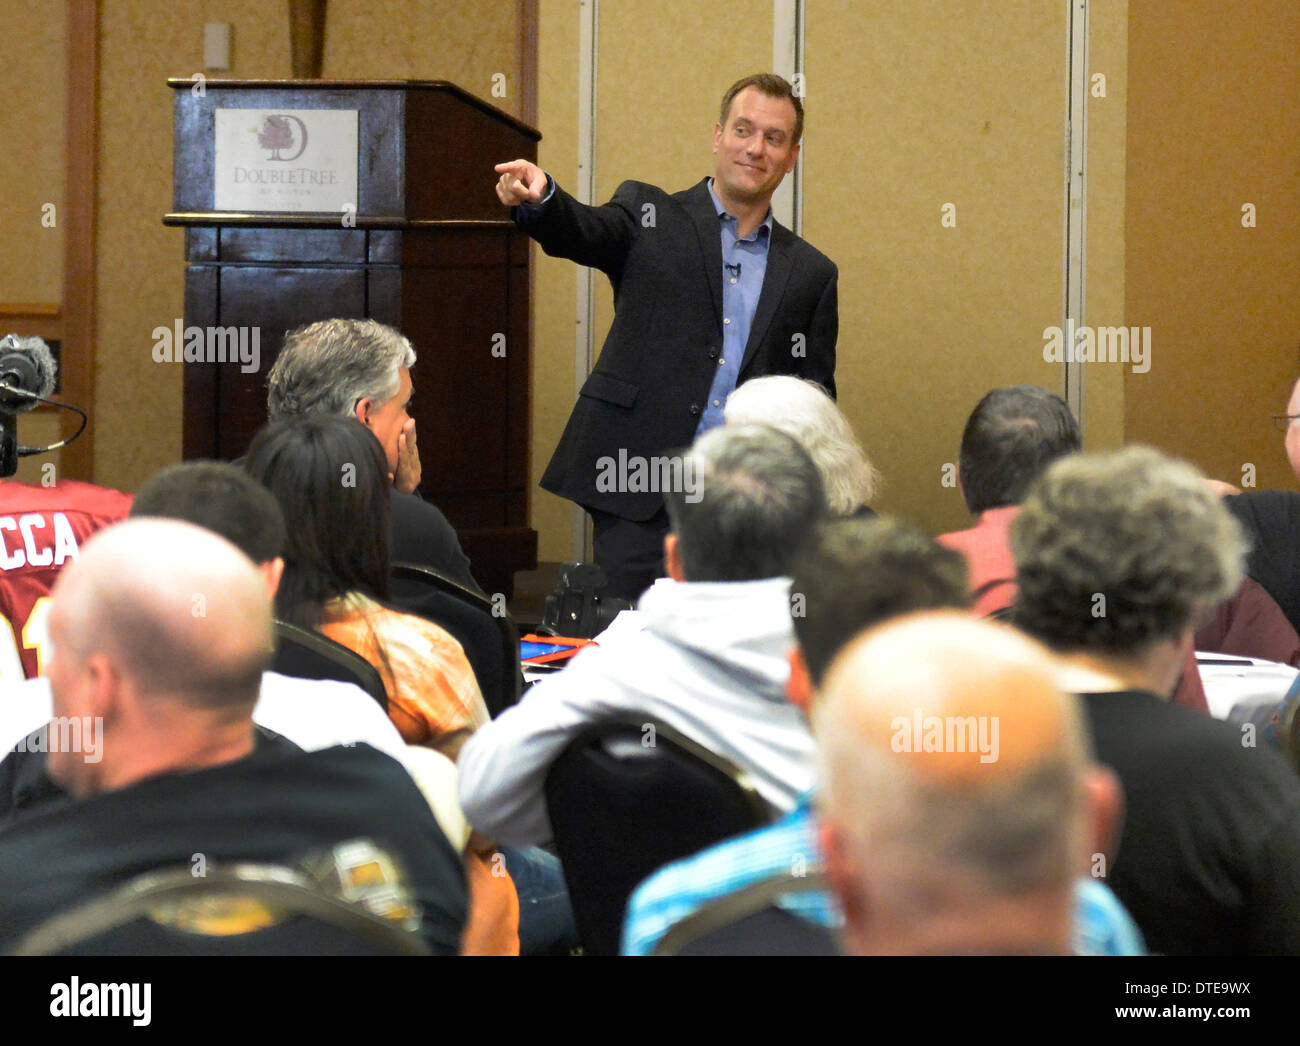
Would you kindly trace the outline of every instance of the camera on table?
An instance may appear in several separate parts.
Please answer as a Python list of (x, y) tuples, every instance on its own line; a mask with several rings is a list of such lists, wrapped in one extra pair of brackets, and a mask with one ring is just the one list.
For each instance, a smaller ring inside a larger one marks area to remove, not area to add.
[(539, 631), (544, 634), (566, 636), (577, 638), (592, 638), (607, 628), (621, 611), (632, 608), (632, 603), (627, 600), (599, 594), (609, 580), (602, 568), (593, 563), (571, 562), (563, 565), (556, 588), (546, 596), (544, 615)]

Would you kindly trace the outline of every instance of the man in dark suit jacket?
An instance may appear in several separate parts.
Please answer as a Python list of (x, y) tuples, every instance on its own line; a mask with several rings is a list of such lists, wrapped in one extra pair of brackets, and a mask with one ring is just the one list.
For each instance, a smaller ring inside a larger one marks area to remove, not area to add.
[(769, 374), (790, 374), (816, 380), (833, 395), (837, 328), (837, 266), (771, 217), (770, 197), (797, 161), (803, 121), (802, 103), (785, 80), (767, 73), (739, 80), (725, 95), (713, 139), (715, 176), (674, 195), (642, 182), (624, 181), (608, 204), (594, 208), (578, 202), (535, 165), (521, 159), (498, 165), (497, 193), (518, 224), (549, 253), (600, 269), (610, 278), (615, 293), (615, 317), (600, 356), (585, 385), (540, 485), (585, 507), (593, 517), (596, 559), (610, 576), (610, 594), (633, 598), (663, 572), (662, 542), (668, 526), (661, 493), (665, 483), (689, 483), (679, 464), (663, 458), (721, 422), (726, 396), (743, 380)]

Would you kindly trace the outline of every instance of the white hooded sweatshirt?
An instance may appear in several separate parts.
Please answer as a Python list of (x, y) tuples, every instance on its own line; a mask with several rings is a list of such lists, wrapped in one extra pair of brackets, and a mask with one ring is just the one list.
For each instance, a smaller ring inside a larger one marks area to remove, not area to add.
[(460, 798), (466, 817), (476, 829), (500, 843), (523, 847), (552, 839), (543, 786), (551, 764), (581, 729), (612, 718), (668, 727), (729, 760), (750, 775), (759, 794), (783, 812), (814, 784), (814, 744), (804, 715), (784, 697), (793, 642), (788, 577), (747, 582), (676, 582), (662, 578), (643, 596), (637, 608), (645, 625), (640, 631), (615, 630), (597, 646), (583, 649), (563, 671), (536, 684), (519, 704), (477, 730), (459, 754)]

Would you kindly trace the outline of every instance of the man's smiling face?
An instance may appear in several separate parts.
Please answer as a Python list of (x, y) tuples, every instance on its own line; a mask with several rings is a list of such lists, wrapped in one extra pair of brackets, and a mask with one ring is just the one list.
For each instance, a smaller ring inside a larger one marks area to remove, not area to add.
[(796, 114), (793, 104), (787, 98), (774, 98), (751, 86), (744, 89), (732, 100), (726, 125), (716, 125), (713, 140), (715, 160), (715, 190), (724, 203), (730, 201), (747, 204), (759, 204), (768, 201), (787, 173), (795, 167), (800, 147), (794, 140)]

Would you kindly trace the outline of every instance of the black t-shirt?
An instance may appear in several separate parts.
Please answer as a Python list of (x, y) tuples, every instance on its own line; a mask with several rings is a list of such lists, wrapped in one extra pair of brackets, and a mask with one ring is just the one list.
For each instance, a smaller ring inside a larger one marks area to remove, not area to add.
[(1081, 693), (1089, 719), (1098, 761), (1114, 769), (1125, 791), (1125, 818), (1120, 847), (1106, 880), (1138, 924), (1151, 951), (1176, 955), (1300, 954), (1300, 779), (1279, 755), (1265, 746), (1248, 747), (1242, 728), (1169, 703), (1148, 692)]
[(1300, 633), (1300, 494), (1285, 491), (1263, 490), (1225, 497), (1223, 503), (1245, 528), (1252, 542), (1247, 567), (1248, 574), (1263, 586), (1278, 604), (1296, 630)]
[(209, 864), (229, 862), (290, 863), (348, 840), (368, 838), (401, 861), (408, 886), (422, 909), (422, 936), (434, 954), (456, 955), (467, 912), (467, 893), (462, 862), (436, 822), (429, 805), (399, 763), (363, 743), (304, 753), (285, 740), (259, 738), (255, 751), (244, 758), (195, 772), (166, 774), (81, 800), (51, 798), (18, 814), (0, 834), (0, 954), (12, 949), (23, 935), (48, 918), (120, 886), (142, 873), (190, 866), (197, 853)]
[(0, 760), (0, 831), (4, 830), (17, 816), (42, 803), (68, 798), (62, 788), (49, 777), (46, 771), (47, 761), (48, 725), (30, 733), (19, 747)]

